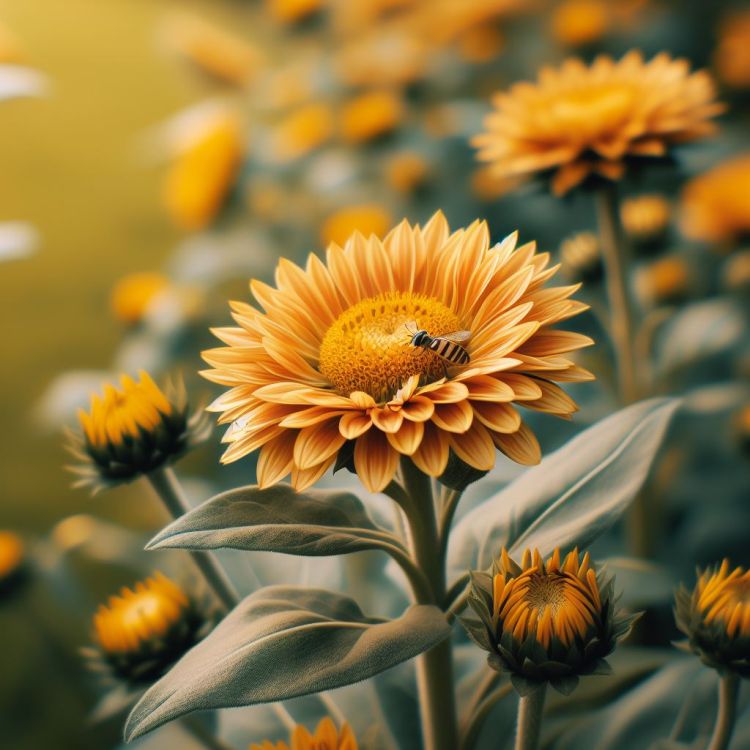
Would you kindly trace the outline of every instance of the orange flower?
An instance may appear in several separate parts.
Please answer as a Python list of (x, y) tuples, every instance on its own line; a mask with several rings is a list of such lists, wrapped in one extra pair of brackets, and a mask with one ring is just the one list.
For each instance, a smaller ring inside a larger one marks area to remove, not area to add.
[(682, 197), (682, 229), (689, 238), (710, 242), (729, 242), (743, 238), (750, 233), (750, 153), (728, 159), (707, 172), (689, 181), (684, 189)]
[(344, 723), (339, 732), (331, 719), (327, 717), (319, 722), (314, 735), (309, 732), (304, 726), (298, 725), (294, 730), (291, 737), (291, 744), (281, 741), (274, 743), (267, 740), (259, 744), (252, 744), (249, 750), (358, 750), (358, 744), (354, 735), (348, 724)]
[[(578, 407), (554, 381), (589, 380), (592, 376), (563, 355), (592, 343), (589, 337), (551, 327), (587, 308), (569, 298), (578, 286), (542, 288), (557, 269), (548, 267), (549, 254), (537, 254), (533, 242), (516, 249), (516, 234), (491, 247), (486, 222), (477, 222), (452, 234), (441, 212), (423, 227), (401, 223), (382, 240), (354, 233), (343, 248), (330, 244), (325, 263), (311, 254), (304, 269), (282, 258), (276, 272), (276, 288), (254, 280), (250, 287), (264, 312), (240, 301), (231, 304), (237, 326), (213, 331), (228, 346), (207, 351), (202, 356), (214, 369), (203, 372), (208, 379), (231, 388), (208, 408), (223, 413), (219, 421), (231, 424), (224, 438), (230, 445), (222, 460), (231, 463), (259, 448), (258, 483), (265, 488), (291, 473), (292, 485), (301, 490), (315, 483), (332, 464), (348, 440), (357, 474), (370, 491), (380, 491), (392, 480), (401, 456), (409, 456), (424, 473), (438, 478), (445, 471), (450, 452), (479, 471), (493, 468), (497, 448), (517, 462), (532, 465), (540, 460), (540, 446), (513, 403), (567, 418)], [(415, 325), (435, 338), (465, 329), (472, 333), (466, 346), (471, 363), (456, 367), (429, 349), (411, 346), (408, 326)]]
[(665, 157), (671, 145), (701, 138), (715, 130), (710, 120), (724, 109), (714, 99), (714, 86), (706, 72), (689, 73), (687, 62), (661, 54), (646, 64), (639, 52), (632, 51), (618, 62), (601, 55), (590, 67), (575, 59), (568, 60), (559, 69), (543, 68), (536, 83), (517, 83), (509, 91), (497, 94), (494, 100), (495, 109), (485, 120), (485, 132), (475, 138), (473, 144), (479, 148), (478, 159), (491, 163), (497, 176), (550, 174), (553, 193), (562, 195), (594, 174), (613, 180), (623, 177), (627, 160), (636, 157)]
[(731, 87), (743, 89), (750, 87), (750, 13), (746, 10), (729, 14), (722, 23), (719, 32), (719, 39), (714, 58), (714, 62), (719, 79)]

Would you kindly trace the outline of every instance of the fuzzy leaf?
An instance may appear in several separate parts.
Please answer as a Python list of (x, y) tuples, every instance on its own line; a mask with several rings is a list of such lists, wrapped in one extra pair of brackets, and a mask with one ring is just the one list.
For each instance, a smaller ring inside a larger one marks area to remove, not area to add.
[(130, 740), (192, 711), (272, 702), (336, 688), (369, 678), (432, 647), (450, 635), (451, 630), (442, 611), (433, 606), (420, 605), (409, 608), (400, 618), (390, 621), (366, 617), (353, 599), (330, 591), (290, 586), (271, 586), (259, 590), (247, 597), (202, 641), (184, 655), (171, 670), (148, 690), (132, 711), (125, 728), (126, 739)]
[(172, 548), (205, 549), (230, 548), (245, 550), (270, 551), (309, 556), (334, 555), (381, 547), (385, 544), (398, 545), (398, 541), (386, 531), (376, 526), (360, 500), (354, 494), (311, 491), (303, 494), (295, 492), (289, 485), (278, 485), (265, 489), (249, 486), (230, 490), (211, 498), (167, 526), (147, 545), (147, 549)]
[(458, 576), (470, 568), (487, 569), (504, 544), (515, 554), (527, 547), (538, 548), (544, 556), (557, 547), (587, 546), (617, 521), (633, 499), (645, 480), (670, 420), (679, 403), (676, 399), (658, 398), (631, 405), (589, 428), (466, 515), (456, 527), (451, 537), (450, 560), (451, 570)]

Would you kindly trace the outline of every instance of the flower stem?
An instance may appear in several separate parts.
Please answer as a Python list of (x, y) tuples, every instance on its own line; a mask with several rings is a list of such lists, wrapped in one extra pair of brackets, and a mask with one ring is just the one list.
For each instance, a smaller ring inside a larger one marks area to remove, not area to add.
[(717, 718), (712, 737), (708, 746), (707, 750), (727, 750), (734, 729), (739, 689), (739, 677), (733, 673), (728, 673), (720, 678), (719, 687), (719, 702)]
[[(422, 719), (423, 744), (426, 750), (455, 750), (458, 746), (457, 720), (453, 680), (452, 645), (450, 637), (417, 658), (417, 681)], [(401, 466), (402, 481), (408, 501), (404, 509), (409, 523), (410, 541), (415, 559), (430, 584), (432, 601), (421, 603), (436, 603), (441, 607), (446, 597), (445, 564), (439, 538), (434, 500), (430, 479), (415, 466), (409, 458), (403, 458)]]
[(546, 692), (546, 684), (542, 684), (532, 692), (519, 699), (515, 750), (537, 750), (541, 734), (542, 717)]
[[(227, 610), (231, 610), (238, 602), (239, 598), (233, 586), (214, 555), (210, 552), (196, 551), (191, 551), (190, 555), (203, 575), (206, 581), (216, 596)], [(151, 485), (173, 518), (177, 518), (191, 509), (172, 467), (166, 466), (155, 470), (146, 475)]]
[(628, 275), (630, 263), (630, 256), (621, 223), (615, 184), (609, 182), (599, 188), (596, 194), (596, 199), (599, 230), (606, 275), (607, 292), (610, 310), (610, 332), (617, 362), (620, 399), (626, 404), (636, 401), (638, 397), (638, 383), (633, 338), (633, 308), (628, 286)]

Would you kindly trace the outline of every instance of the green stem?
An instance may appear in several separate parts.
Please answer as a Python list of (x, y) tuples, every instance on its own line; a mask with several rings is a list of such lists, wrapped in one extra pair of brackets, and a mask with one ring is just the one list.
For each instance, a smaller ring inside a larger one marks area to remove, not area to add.
[[(455, 750), (458, 746), (457, 721), (453, 678), (452, 645), (450, 637), (417, 658), (417, 683), (419, 692), (424, 746), (426, 750)], [(440, 607), (446, 598), (445, 563), (439, 540), (435, 507), (430, 479), (415, 466), (409, 458), (403, 458), (401, 466), (401, 474), (405, 493), (404, 508), (409, 526), (411, 544), (415, 560), (430, 584), (432, 599), (421, 603), (437, 603)]]
[(439, 535), (441, 547), (441, 555), (445, 558), (448, 544), (451, 526), (457, 509), (462, 496), (462, 491), (452, 489), (447, 492), (445, 501), (441, 507), (439, 529)]
[(617, 362), (618, 377), (621, 400), (626, 404), (634, 402), (638, 399), (638, 382), (633, 337), (633, 309), (628, 284), (628, 275), (630, 268), (630, 257), (620, 219), (616, 188), (614, 184), (609, 182), (599, 188), (596, 194), (597, 212), (602, 251), (606, 273), (607, 292), (610, 310), (610, 332)]
[(717, 718), (712, 737), (708, 746), (707, 750), (728, 750), (735, 723), (739, 685), (739, 677), (733, 673), (728, 673), (720, 678), (719, 687), (719, 702)]
[[(190, 555), (214, 593), (227, 610), (231, 610), (238, 603), (239, 598), (233, 586), (214, 555), (210, 552), (198, 551), (190, 551)], [(167, 466), (155, 470), (146, 475), (151, 485), (173, 518), (177, 518), (189, 511), (191, 507), (171, 467)]]
[(546, 684), (542, 684), (532, 692), (525, 696), (520, 697), (519, 701), (515, 750), (537, 750), (541, 734), (542, 717), (546, 692)]

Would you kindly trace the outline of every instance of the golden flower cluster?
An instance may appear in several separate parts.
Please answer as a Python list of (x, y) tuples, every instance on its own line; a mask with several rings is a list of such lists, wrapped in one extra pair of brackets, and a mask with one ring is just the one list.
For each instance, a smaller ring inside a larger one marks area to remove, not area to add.
[(319, 723), (313, 735), (306, 727), (299, 725), (294, 729), (289, 744), (283, 741), (273, 742), (266, 740), (259, 744), (255, 743), (250, 745), (250, 750), (358, 750), (358, 743), (349, 725), (345, 723), (339, 730), (331, 719), (326, 716)]

